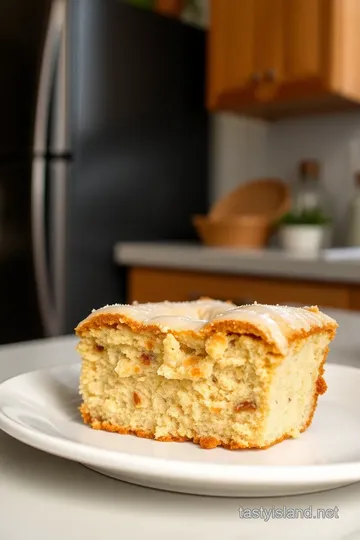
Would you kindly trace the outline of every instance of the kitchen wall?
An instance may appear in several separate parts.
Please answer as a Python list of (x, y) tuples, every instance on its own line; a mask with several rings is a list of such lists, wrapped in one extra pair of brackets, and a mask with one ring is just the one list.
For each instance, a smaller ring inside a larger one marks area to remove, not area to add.
[(339, 245), (346, 243), (347, 229), (347, 208), (353, 192), (353, 175), (356, 170), (360, 170), (360, 112), (336, 115), (325, 115), (287, 120), (274, 123), (268, 123), (227, 114), (215, 114), (212, 119), (212, 175), (211, 182), (212, 200), (214, 200), (248, 179), (263, 176), (276, 176), (292, 183), (296, 177), (298, 161), (305, 158), (314, 158), (320, 160), (322, 167), (322, 180), (334, 202), (334, 244)]

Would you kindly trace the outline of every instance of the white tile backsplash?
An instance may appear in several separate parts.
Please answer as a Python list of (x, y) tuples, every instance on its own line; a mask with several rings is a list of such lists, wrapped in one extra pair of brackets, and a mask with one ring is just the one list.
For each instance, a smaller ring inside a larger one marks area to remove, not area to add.
[(214, 201), (247, 179), (267, 175), (268, 171), (267, 155), (268, 137), (268, 125), (265, 123), (230, 114), (218, 114), (212, 116), (212, 138), (211, 197)]
[(343, 114), (314, 116), (306, 118), (285, 120), (274, 123), (268, 123), (227, 114), (217, 114), (212, 117), (212, 164), (211, 193), (213, 201), (248, 179), (265, 176), (277, 176), (291, 183), (296, 179), (298, 161), (308, 158), (318, 159), (322, 166), (322, 180), (334, 203), (334, 240), (336, 245), (344, 245), (347, 237), (347, 211), (353, 190), (353, 176), (355, 171), (360, 169), (360, 112)]

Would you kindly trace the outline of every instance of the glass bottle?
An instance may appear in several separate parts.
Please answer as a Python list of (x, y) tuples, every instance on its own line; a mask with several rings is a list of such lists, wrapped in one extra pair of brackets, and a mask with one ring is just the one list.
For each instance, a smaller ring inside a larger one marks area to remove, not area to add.
[(300, 222), (310, 225), (323, 225), (323, 236), (322, 249), (326, 249), (331, 247), (332, 243), (333, 230), (332, 225), (332, 206), (330, 198), (321, 181), (320, 176), (320, 163), (315, 160), (305, 160), (299, 163), (299, 172), (297, 189), (294, 200), (294, 213), (300, 218)]
[(301, 161), (299, 165), (299, 179), (294, 204), (296, 214), (306, 214), (320, 212), (327, 216), (328, 213), (327, 202), (327, 198), (320, 180), (320, 165), (318, 161), (314, 160)]

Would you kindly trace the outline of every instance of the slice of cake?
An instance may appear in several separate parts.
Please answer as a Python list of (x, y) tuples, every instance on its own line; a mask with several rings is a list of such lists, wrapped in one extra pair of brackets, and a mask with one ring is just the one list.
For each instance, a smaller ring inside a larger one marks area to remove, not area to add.
[(327, 388), (323, 376), (323, 367), (328, 351), (328, 346), (335, 335), (337, 323), (314, 307), (296, 308), (255, 304), (238, 307), (233, 304), (210, 300), (201, 300), (187, 303), (162, 303), (109, 306), (95, 311), (77, 326), (76, 332), (80, 339), (78, 350), (82, 358), (80, 392), (83, 399), (81, 413), (84, 421), (93, 428), (165, 441), (192, 441), (204, 448), (212, 448), (219, 445), (230, 449), (253, 448), (266, 448), (286, 438), (296, 437), (311, 424), (319, 394), (323, 394)]

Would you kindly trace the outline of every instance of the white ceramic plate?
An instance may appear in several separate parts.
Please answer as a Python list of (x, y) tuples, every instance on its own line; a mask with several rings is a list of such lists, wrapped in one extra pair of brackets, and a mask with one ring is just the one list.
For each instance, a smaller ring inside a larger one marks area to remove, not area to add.
[(163, 443), (127, 435), (121, 435), (92, 430), (82, 423), (77, 410), (79, 403), (78, 389), (79, 365), (71, 365), (24, 374), (0, 384), (0, 427), (10, 435), (29, 445), (50, 453), (79, 462), (104, 474), (132, 483), (166, 490), (197, 494), (219, 496), (271, 496), (306, 493), (324, 490), (360, 481), (360, 370), (329, 364), (325, 372), (329, 390), (320, 400), (312, 426), (298, 439), (286, 441), (267, 450), (230, 451), (222, 449), (204, 450), (190, 443)]

